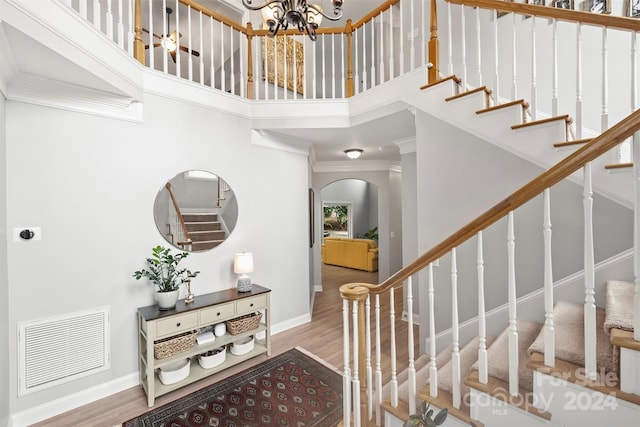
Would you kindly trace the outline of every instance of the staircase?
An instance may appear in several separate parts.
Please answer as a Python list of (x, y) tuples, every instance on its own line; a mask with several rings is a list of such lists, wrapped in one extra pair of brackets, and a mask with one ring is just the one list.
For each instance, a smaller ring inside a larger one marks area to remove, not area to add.
[[(611, 170), (632, 170), (633, 164), (608, 165), (610, 159), (601, 155), (639, 130), (640, 117), (638, 111), (595, 138), (576, 139), (571, 116), (565, 114), (532, 121), (529, 103), (522, 99), (497, 104), (488, 87), (467, 88), (457, 76), (448, 76), (404, 96), (405, 101), (426, 112), (530, 159), (546, 159), (551, 168), (379, 285), (346, 284), (341, 289), (343, 300), (352, 304), (354, 329), (371, 315), (369, 294), (378, 298), (406, 280), (407, 307), (413, 307), (411, 276), (427, 268), (429, 309), (429, 351), (414, 360), (411, 349), (407, 372), (392, 372), (390, 384), (381, 385), (374, 373), (368, 346), (379, 347), (381, 343), (374, 319), (365, 321), (376, 332), (361, 331), (352, 348), (347, 344), (353, 340), (345, 329), (345, 395), (352, 400), (346, 407), (360, 414), (344, 424), (400, 426), (415, 412), (420, 400), (428, 401), (435, 410), (447, 408), (450, 416), (445, 425), (501, 426), (574, 425), (636, 425), (640, 412), (640, 342), (633, 339), (634, 301), (639, 299), (640, 292), (630, 280), (631, 271), (620, 280), (610, 277), (606, 283), (595, 283), (592, 194), (595, 188), (614, 199), (630, 205), (634, 203), (629, 174), (610, 174)], [(574, 289), (580, 302), (555, 300), (551, 264), (551, 228), (549, 188), (565, 178), (583, 185), (584, 224), (584, 270), (581, 274), (582, 289)], [(516, 297), (514, 211), (542, 192), (544, 200), (544, 266), (544, 299), (535, 316), (528, 310), (528, 319), (518, 318), (517, 310), (521, 303)], [(505, 293), (509, 293), (508, 320), (496, 339), (486, 334), (483, 275), (484, 271), (482, 232), (500, 218), (507, 218), (508, 278)], [(480, 334), (462, 345), (459, 329), (456, 248), (476, 235), (478, 243), (478, 317), (474, 319)], [(433, 262), (451, 256), (452, 318), (451, 345), (436, 354), (436, 337), (433, 317), (434, 303)], [(596, 307), (596, 295), (606, 294), (602, 307)], [(345, 324), (349, 323), (348, 308), (345, 308)], [(608, 144), (596, 153), (599, 144)], [(637, 259), (634, 270), (640, 271)]]
[(226, 234), (222, 227), (221, 223), (218, 219), (218, 213), (183, 213), (183, 218), (190, 238), (192, 242), (191, 246), (191, 250), (196, 251), (200, 251), (210, 249), (215, 247), (222, 243), (226, 238)]

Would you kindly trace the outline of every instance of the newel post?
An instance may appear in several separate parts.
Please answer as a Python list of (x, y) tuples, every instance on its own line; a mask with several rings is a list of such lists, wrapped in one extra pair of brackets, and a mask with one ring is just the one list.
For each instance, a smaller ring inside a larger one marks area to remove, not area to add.
[(428, 44), (428, 56), (431, 66), (428, 70), (428, 83), (430, 84), (439, 80), (439, 42), (437, 34), (437, 13), (436, 0), (430, 0), (430, 38)]
[(346, 97), (348, 98), (354, 95), (353, 65), (352, 44), (352, 34), (353, 36), (352, 19), (347, 19), (345, 31), (347, 35), (347, 70), (346, 93)]
[(248, 70), (247, 75), (247, 86), (246, 97), (249, 99), (254, 99), (254, 82), (253, 78), (252, 51), (252, 39), (254, 35), (251, 22), (248, 22), (246, 27), (247, 43), (247, 66)]
[[(345, 335), (345, 374), (350, 372), (352, 376), (351, 381), (353, 397), (353, 405), (344, 405), (353, 408), (353, 425), (357, 427), (363, 424), (368, 424), (367, 368), (366, 365), (366, 330), (365, 303), (369, 295), (369, 287), (374, 285), (359, 283), (353, 283), (344, 285), (340, 287), (340, 292), (343, 299), (347, 304), (351, 303), (352, 307), (353, 321), (353, 335), (352, 339), (353, 351), (353, 370), (348, 365), (350, 359), (348, 355), (348, 337)], [(345, 414), (344, 425), (349, 425), (347, 420), (348, 414)], [(348, 334), (348, 325), (345, 325), (345, 334)], [(345, 315), (345, 322), (349, 321)]]
[(135, 0), (134, 35), (134, 55), (135, 59), (143, 65), (145, 65), (145, 47), (144, 43), (142, 39), (142, 13), (141, 0)]

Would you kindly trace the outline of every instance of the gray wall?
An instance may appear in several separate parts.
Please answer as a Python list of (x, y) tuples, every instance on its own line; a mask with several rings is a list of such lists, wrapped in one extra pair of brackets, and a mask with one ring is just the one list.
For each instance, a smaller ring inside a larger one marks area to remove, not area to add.
[[(418, 170), (418, 252), (423, 253), (540, 173), (542, 169), (530, 163), (426, 114), (417, 112), (417, 161), (421, 166)], [(551, 219), (553, 230), (553, 275), (556, 280), (583, 269), (583, 214), (581, 186), (566, 180), (551, 190)], [(538, 196), (515, 213), (516, 266), (517, 295), (521, 296), (539, 288), (543, 282), (542, 196)], [(601, 196), (594, 195), (594, 239), (597, 245), (595, 256), (596, 263), (632, 247), (632, 211)], [(505, 303), (507, 298), (506, 218), (490, 227), (484, 234), (484, 243), (486, 308), (490, 309)], [(476, 238), (459, 247), (457, 255), (458, 281), (458, 292), (460, 307), (459, 320), (463, 321), (477, 315)], [(446, 255), (440, 262), (440, 267), (434, 269), (436, 300), (436, 331), (450, 327), (450, 256)], [(421, 345), (424, 345), (427, 316), (421, 316)], [(426, 283), (426, 272), (421, 272), (421, 283)], [(426, 286), (422, 286), (421, 293), (426, 299)]]
[[(0, 313), (1, 318), (0, 323), (0, 342), (4, 343), (8, 343), (9, 327), (9, 293), (8, 280), (7, 249), (9, 237), (6, 232), (10, 229), (7, 226), (7, 205), (4, 203), (0, 203), (0, 224)], [(0, 426), (7, 425), (10, 413), (9, 408), (9, 394), (10, 390), (9, 375), (9, 370), (5, 367), (9, 367), (9, 346), (5, 344), (0, 345), (0, 378)], [(0, 201), (7, 201), (6, 194), (7, 183), (6, 166), (7, 162), (6, 151), (6, 101), (2, 92), (0, 90), (0, 166)]]
[[(274, 325), (309, 317), (309, 305), (292, 302), (309, 301), (308, 260), (307, 182), (308, 156), (250, 145), (250, 122), (236, 116), (146, 93), (144, 97), (144, 122), (136, 123), (16, 102), (7, 102), (6, 181), (7, 230), (22, 225), (41, 226), (43, 238), (41, 242), (8, 242), (6, 258), (1, 248), (0, 263), (0, 292), (9, 295), (11, 303), (2, 313), (6, 320), (0, 323), (0, 337), (9, 346), (0, 346), (3, 364), (1, 383), (10, 389), (10, 413), (18, 413), (56, 399), (137, 373), (136, 309), (154, 303), (152, 285), (132, 278), (132, 272), (142, 267), (153, 246), (164, 243), (153, 221), (153, 203), (159, 188), (170, 177), (183, 170), (198, 169), (215, 171), (226, 179), (237, 195), (239, 214), (236, 230), (220, 247), (188, 257), (186, 267), (202, 272), (191, 287), (196, 295), (233, 287), (237, 281), (232, 269), (233, 254), (243, 251), (253, 251), (255, 263), (254, 281), (273, 290), (271, 300)], [(16, 323), (102, 306), (111, 307), (112, 358), (110, 370), (23, 397), (17, 398)], [(257, 175), (275, 191), (267, 191), (255, 182)], [(285, 221), (289, 233), (283, 233), (273, 222)], [(174, 113), (174, 120), (166, 120), (166, 111)], [(5, 307), (8, 298), (0, 298)]]
[[(390, 187), (392, 190), (389, 196), (390, 209), (389, 239), (389, 264), (390, 274), (394, 273), (402, 268), (403, 252), (403, 238), (402, 215), (402, 202), (403, 196), (402, 189), (402, 173), (394, 170), (389, 170), (389, 177)], [(413, 197), (410, 193), (407, 197)]]
[[(410, 152), (401, 152), (402, 172), (402, 220), (403, 224), (402, 247), (402, 265), (407, 265), (413, 261), (418, 257), (418, 235), (416, 231), (418, 222), (417, 213), (417, 199), (416, 195), (417, 183), (417, 169), (415, 148)], [(414, 301), (413, 313), (417, 313), (426, 312), (427, 302), (424, 298), (416, 298)], [(412, 279), (413, 287), (412, 294), (417, 296), (417, 291), (419, 287), (419, 275), (415, 275)], [(403, 301), (406, 301), (406, 289), (404, 295)], [(420, 308), (418, 304), (424, 304), (424, 308)], [(408, 310), (405, 305), (404, 310)]]

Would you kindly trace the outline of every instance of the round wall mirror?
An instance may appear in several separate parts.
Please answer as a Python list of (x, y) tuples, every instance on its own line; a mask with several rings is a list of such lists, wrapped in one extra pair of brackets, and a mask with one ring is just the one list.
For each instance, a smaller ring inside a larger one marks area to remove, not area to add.
[(154, 217), (156, 225), (160, 233), (166, 241), (178, 249), (191, 252), (200, 252), (209, 250), (223, 243), (235, 227), (238, 215), (238, 208), (234, 193), (227, 183), (220, 177), (210, 172), (199, 170), (189, 170), (178, 174), (162, 186), (157, 195), (154, 204)]

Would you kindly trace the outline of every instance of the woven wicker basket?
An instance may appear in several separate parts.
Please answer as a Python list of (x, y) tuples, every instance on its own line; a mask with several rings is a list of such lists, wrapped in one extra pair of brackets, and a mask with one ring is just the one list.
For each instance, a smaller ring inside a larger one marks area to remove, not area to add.
[(186, 332), (182, 334), (160, 340), (154, 342), (154, 354), (156, 359), (163, 359), (187, 350), (194, 346), (197, 336), (197, 331)]
[(259, 326), (262, 316), (262, 312), (256, 312), (233, 319), (225, 322), (227, 330), (231, 335), (236, 335), (248, 331), (255, 329)]

